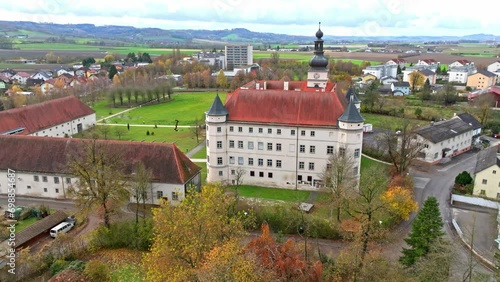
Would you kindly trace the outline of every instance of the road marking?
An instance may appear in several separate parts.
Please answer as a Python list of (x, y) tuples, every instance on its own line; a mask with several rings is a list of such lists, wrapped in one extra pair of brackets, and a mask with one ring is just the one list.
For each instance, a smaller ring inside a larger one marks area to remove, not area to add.
[(420, 189), (424, 189), (429, 181), (430, 181), (430, 178), (417, 177), (413, 177), (414, 187)]

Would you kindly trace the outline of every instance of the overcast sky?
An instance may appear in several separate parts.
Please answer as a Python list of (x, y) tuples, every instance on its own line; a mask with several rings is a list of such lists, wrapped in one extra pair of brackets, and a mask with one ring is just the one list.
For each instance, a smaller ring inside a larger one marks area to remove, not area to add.
[(24, 0), (20, 2), (11, 2), (0, 6), (0, 20), (64, 23), (92, 23), (96, 25), (123, 25), (139, 27), (153, 27), (165, 29), (220, 29), (245, 28), (254, 31), (301, 35), (314, 35), (318, 22), (322, 21), (322, 29), (326, 35), (352, 36), (409, 35), (465, 35), (482, 33), (499, 35), (500, 19), (498, 12), (498, 0), (467, 1), (433, 0), (289, 0), (172, 0), (152, 1), (148, 0), (136, 1), (124, 0), (120, 1), (92, 0), (79, 1), (65, 0)]

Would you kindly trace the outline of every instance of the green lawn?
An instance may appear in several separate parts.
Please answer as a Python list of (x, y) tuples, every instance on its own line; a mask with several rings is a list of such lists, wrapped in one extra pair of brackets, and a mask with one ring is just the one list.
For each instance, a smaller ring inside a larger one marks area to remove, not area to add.
[[(361, 114), (365, 119), (365, 124), (371, 124), (376, 128), (393, 128), (399, 124), (401, 123), (401, 118), (392, 116), (383, 115), (367, 113), (361, 113)], [(421, 125), (424, 125), (430, 122), (426, 121), (425, 121), (413, 119), (411, 120)]]
[[(291, 202), (302, 202), (306, 200), (309, 196), (310, 192), (308, 191), (294, 190), (275, 188), (264, 187), (247, 185), (241, 185), (238, 189), (239, 194), (244, 197), (249, 197), (266, 199), (273, 200), (279, 200)], [(234, 186), (229, 188), (234, 191)]]
[[(312, 52), (279, 52), (279, 58), (282, 59), (286, 59), (297, 60), (305, 62), (309, 61), (313, 55)], [(254, 49), (253, 56), (254, 60), (263, 59), (267, 59), (271, 58), (271, 54), (275, 51), (272, 52), (270, 51), (255, 51)], [(339, 58), (335, 57), (336, 60), (341, 60), (345, 62), (352, 62), (353, 64), (360, 65), (364, 62), (363, 60), (359, 60), (346, 58)], [(373, 65), (377, 65), (381, 63), (382, 62), (371, 61), (369, 62)], [(331, 55), (334, 56), (336, 55)]]
[(199, 159), (205, 159), (206, 157), (206, 146), (203, 147), (203, 148), (192, 156), (192, 158)]
[[(170, 125), (176, 125), (176, 120), (180, 120), (178, 125), (192, 125), (194, 120), (204, 118), (204, 112), (208, 110), (215, 97), (215, 92), (203, 92), (201, 93), (180, 93), (172, 95), (172, 101), (164, 103), (141, 107), (118, 116), (114, 117), (107, 121), (109, 123), (117, 123), (124, 124), (128, 123), (133, 124), (147, 124)], [(222, 101), (225, 101), (226, 93), (220, 93), (219, 95)], [(111, 111), (115, 112), (125, 110), (116, 108)], [(99, 111), (106, 113), (106, 111)]]
[(16, 226), (16, 233), (17, 233), (23, 230), (34, 223), (38, 220), (36, 217), (31, 217), (24, 220), (20, 221), (19, 220)]
[(207, 183), (206, 178), (207, 180), (207, 167), (205, 162), (196, 162), (195, 164), (201, 167), (202, 168), (201, 173), (201, 179), (202, 185)]
[(374, 160), (367, 158), (363, 156), (362, 155), (361, 162), (361, 173), (363, 173), (363, 171), (371, 167), (376, 166), (387, 166), (386, 164), (378, 162)]
[(125, 109), (121, 108), (113, 108), (109, 107), (109, 102), (106, 100), (102, 100), (98, 102), (93, 106), (90, 107), (96, 112), (96, 119), (98, 120), (105, 117), (109, 115), (109, 113), (116, 113)]
[(122, 265), (111, 273), (111, 281), (114, 282), (140, 282), (144, 281), (145, 276), (143, 272), (143, 270), (139, 265), (130, 263)]

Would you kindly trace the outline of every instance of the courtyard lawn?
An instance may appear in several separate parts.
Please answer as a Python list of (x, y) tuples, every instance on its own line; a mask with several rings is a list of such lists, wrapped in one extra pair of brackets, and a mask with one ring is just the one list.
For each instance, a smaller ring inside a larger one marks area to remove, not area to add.
[(207, 183), (206, 178), (207, 180), (207, 166), (205, 162), (195, 162), (197, 163), (194, 163), (202, 168), (201, 173), (201, 181), (202, 185), (203, 185)]
[[(275, 188), (264, 187), (248, 185), (240, 185), (238, 189), (239, 195), (245, 197), (259, 198), (273, 200), (280, 200), (290, 202), (301, 202), (305, 201), (309, 197), (310, 193), (309, 191), (294, 190)], [(234, 186), (230, 186), (231, 191), (235, 191)]]
[(19, 221), (18, 222), (16, 226), (15, 232), (17, 233), (23, 230), (29, 226), (35, 223), (38, 219), (39, 218), (33, 217), (29, 217), (29, 218)]
[(118, 112), (121, 111), (126, 110), (122, 108), (113, 108), (109, 107), (109, 102), (106, 100), (102, 100), (97, 102), (92, 106), (91, 107), (96, 113), (96, 120), (99, 120), (106, 117), (111, 113), (113, 114)]
[[(375, 114), (367, 113), (361, 113), (361, 114), (365, 120), (365, 124), (372, 124), (374, 128), (393, 128), (399, 124), (401, 120), (401, 118), (392, 116)], [(412, 120), (420, 125), (424, 125), (428, 123), (427, 121), (412, 119)]]
[(365, 157), (363, 156), (361, 159), (361, 174), (367, 169), (371, 168), (372, 167), (377, 166), (388, 167), (389, 165), (382, 163), (376, 161)]
[[(201, 93), (180, 93), (172, 95), (172, 101), (164, 103), (141, 107), (112, 118), (107, 121), (109, 123), (117, 123), (124, 124), (128, 123), (133, 124), (147, 124), (170, 125), (176, 125), (176, 120), (180, 121), (178, 125), (192, 125), (195, 119), (204, 119), (204, 112), (208, 110), (210, 107), (216, 94), (215, 92), (203, 92)], [(226, 95), (225, 93), (220, 93), (219, 95), (222, 101), (225, 101)], [(112, 111), (117, 112), (121, 110), (117, 108)]]
[(206, 159), (206, 146), (204, 146), (201, 150), (194, 154), (191, 158), (196, 159)]

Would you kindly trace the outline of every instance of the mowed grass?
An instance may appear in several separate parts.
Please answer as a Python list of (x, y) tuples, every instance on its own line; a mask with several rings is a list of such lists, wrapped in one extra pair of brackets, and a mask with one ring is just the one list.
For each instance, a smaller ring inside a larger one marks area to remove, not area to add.
[(17, 233), (23, 230), (29, 226), (35, 223), (38, 219), (35, 217), (29, 217), (29, 218), (19, 221), (18, 222), (16, 226), (15, 232)]
[[(177, 132), (172, 128), (154, 128), (153, 126), (149, 127), (135, 127), (131, 126), (129, 131), (126, 126), (111, 126), (103, 125), (101, 126), (97, 126), (96, 130), (100, 132), (103, 140), (103, 126), (107, 132), (107, 136), (106, 139), (120, 140), (165, 143), (174, 143), (182, 152), (186, 153), (197, 145), (195, 136), (190, 130), (189, 128), (179, 128)], [(118, 132), (123, 133), (119, 136)], [(146, 134), (149, 130), (149, 135)]]
[(126, 264), (120, 265), (116, 270), (112, 271), (111, 276), (111, 281), (114, 282), (138, 282), (145, 281), (145, 276), (144, 271), (139, 264), (128, 263)]
[(205, 162), (196, 162), (194, 163), (202, 168), (201, 173), (201, 179), (202, 185), (206, 184), (207, 182), (207, 166)]
[[(361, 114), (365, 119), (365, 124), (371, 124), (376, 128), (393, 128), (401, 124), (402, 118), (391, 116), (382, 115), (369, 113), (363, 113)], [(415, 122), (420, 125), (424, 125), (428, 123), (427, 121), (412, 119), (413, 122)]]
[[(204, 112), (209, 109), (216, 95), (215, 92), (205, 92), (201, 93), (180, 93), (172, 95), (172, 100), (169, 102), (141, 107), (117, 116), (106, 121), (109, 123), (117, 123), (124, 124), (128, 123), (133, 124), (146, 124), (169, 125), (175, 125), (177, 120), (179, 121), (178, 125), (192, 125), (195, 119), (204, 119)], [(219, 96), (224, 103), (226, 94), (220, 92)], [(113, 109), (113, 111), (121, 111), (118, 109)], [(101, 110), (99, 112), (105, 112)]]
[[(308, 52), (278, 52), (279, 56), (279, 59), (283, 59), (296, 60), (304, 62), (308, 62), (312, 58), (313, 54), (311, 50)], [(275, 51), (255, 51), (254, 49), (253, 56), (253, 60), (264, 59), (271, 59), (271, 54)], [(365, 61), (361, 60), (345, 58), (338, 58), (334, 56), (337, 55), (333, 52), (326, 54), (336, 60), (341, 60), (345, 62), (352, 62), (353, 64), (360, 65)], [(369, 61), (371, 65), (376, 65), (381, 64), (381, 62)]]
[(192, 158), (197, 159), (206, 159), (206, 146), (203, 147), (203, 148), (192, 156)]
[[(239, 195), (245, 197), (259, 198), (271, 200), (280, 200), (290, 202), (301, 202), (306, 201), (310, 194), (310, 191), (294, 190), (276, 188), (264, 187), (248, 185), (240, 185), (238, 189)], [(235, 186), (230, 186), (229, 190), (235, 191)]]

